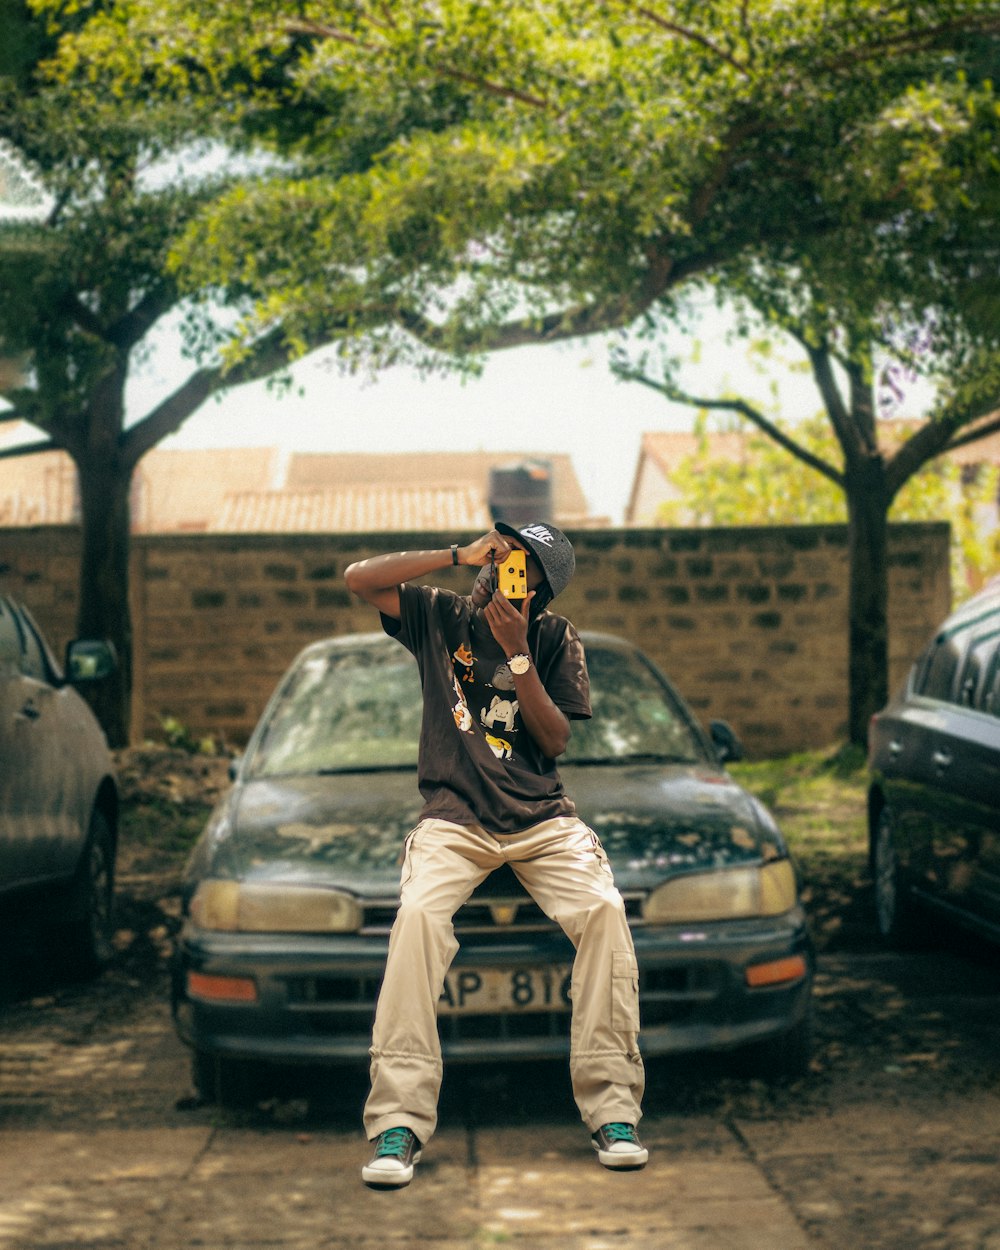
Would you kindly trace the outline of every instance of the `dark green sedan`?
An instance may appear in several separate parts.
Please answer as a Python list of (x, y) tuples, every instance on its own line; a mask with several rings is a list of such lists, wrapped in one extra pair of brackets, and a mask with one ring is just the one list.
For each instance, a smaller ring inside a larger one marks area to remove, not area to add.
[[(304, 649), (281, 681), (234, 772), (234, 785), (212, 815), (189, 860), (184, 887), (184, 919), (173, 961), (173, 1012), (179, 1035), (192, 1047), (194, 1081), (202, 1097), (224, 1095), (253, 1064), (353, 1064), (366, 1061), (374, 1008), (398, 897), (400, 849), (421, 808), (415, 775), (422, 700), (415, 661), (400, 645), (379, 633), (320, 641)], [(671, 1052), (743, 1048), (766, 1074), (799, 1074), (808, 1064), (813, 953), (790, 852), (769, 811), (729, 778), (722, 763), (738, 754), (738, 744), (722, 722), (707, 737), (669, 682), (635, 647), (617, 638), (584, 633), (594, 718), (577, 722), (560, 770), (568, 792), (607, 850), (632, 926), (640, 973), (641, 1047), (647, 1058)], [(489, 876), (454, 918), (460, 948), (439, 1001), (439, 1019), (445, 1060), (485, 1062), (529, 1060), (568, 1055), (571, 943), (528, 896), (508, 868)]]

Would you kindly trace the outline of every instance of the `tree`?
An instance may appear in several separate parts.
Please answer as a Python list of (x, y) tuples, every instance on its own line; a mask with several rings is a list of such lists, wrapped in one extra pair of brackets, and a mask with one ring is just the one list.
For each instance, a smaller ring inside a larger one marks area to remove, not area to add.
[[(991, 80), (958, 80), (911, 87), (868, 126), (867, 175), (873, 194), (886, 196), (894, 212), (874, 231), (861, 211), (846, 213), (825, 239), (768, 242), (715, 271), (714, 281), (772, 332), (792, 339), (808, 363), (840, 454), (835, 459), (810, 448), (743, 398), (695, 395), (677, 383), (676, 362), (665, 355), (657, 378), (622, 351), (615, 366), (618, 375), (651, 385), (669, 397), (702, 408), (738, 413), (844, 492), (848, 519), (850, 571), (849, 634), (849, 734), (852, 742), (864, 744), (870, 719), (888, 697), (888, 515), (904, 486), (932, 460), (1000, 429), (1000, 251), (991, 222), (1000, 206), (1000, 110)], [(935, 386), (931, 409), (899, 440), (887, 439), (879, 419), (887, 397), (896, 402), (907, 381), (922, 377)]]
[[(714, 423), (703, 410), (695, 417), (696, 448), (671, 469), (670, 480), (676, 494), (657, 508), (655, 523), (675, 527), (683, 525), (728, 526), (844, 523), (848, 517), (843, 489), (787, 452), (775, 440), (751, 424), (748, 430), (740, 417), (720, 417)], [(960, 598), (978, 589), (1000, 565), (1000, 531), (983, 529), (984, 517), (995, 517), (1000, 490), (1000, 469), (993, 465), (979, 465), (971, 475), (951, 460), (940, 456), (908, 481), (894, 501), (889, 514), (889, 521), (930, 521), (948, 517), (952, 524), (952, 585)], [(823, 414), (792, 423), (775, 419), (776, 428), (814, 455), (834, 464), (840, 463), (839, 446)], [(724, 453), (712, 438), (718, 434), (739, 437), (739, 455)], [(887, 431), (912, 432), (912, 423), (889, 424)]]
[[(871, 716), (883, 706), (888, 696), (888, 525), (890, 510), (905, 486), (932, 460), (1000, 429), (1000, 348), (942, 319), (900, 330), (884, 300), (865, 310), (858, 303), (859, 287), (841, 281), (843, 270), (836, 264), (834, 284), (824, 285), (820, 274), (828, 265), (825, 257), (812, 262), (809, 282), (786, 272), (776, 275), (758, 267), (731, 278), (757, 311), (796, 342), (809, 363), (829, 425), (830, 439), (810, 439), (808, 424), (785, 428), (743, 397), (694, 395), (676, 382), (674, 359), (666, 358), (659, 377), (650, 376), (647, 363), (631, 361), (623, 350), (613, 366), (620, 377), (650, 386), (670, 399), (703, 409), (737, 414), (842, 492), (847, 513), (850, 583), (848, 618), (849, 684), (848, 730), (851, 743), (864, 745)], [(878, 351), (888, 352), (905, 346), (911, 371), (935, 377), (939, 388), (935, 409), (924, 420), (880, 430), (879, 391), (890, 381), (896, 384), (898, 360), (878, 368)]]
[[(0, 18), (5, 40), (0, 58), (0, 133), (51, 196), (52, 206), (45, 220), (0, 224), (0, 354), (24, 360), (24, 377), (7, 376), (1, 393), (10, 406), (0, 420), (25, 419), (44, 432), (44, 439), (0, 453), (7, 457), (60, 448), (71, 456), (79, 477), (82, 543), (77, 628), (80, 635), (111, 638), (121, 662), (115, 678), (99, 686), (92, 698), (111, 745), (123, 745), (128, 739), (132, 644), (129, 605), (129, 489), (133, 471), (145, 453), (180, 426), (215, 390), (271, 374), (286, 363), (290, 350), (279, 325), (244, 345), (240, 360), (229, 365), (218, 354), (226, 333), (212, 318), (208, 290), (182, 292), (169, 264), (169, 252), (224, 184), (219, 178), (187, 179), (178, 173), (178, 158), (196, 155), (189, 142), (209, 128), (193, 102), (149, 103), (141, 112), (107, 92), (77, 93), (46, 74), (43, 62), (56, 48), (44, 25), (17, 0), (0, 0)], [(182, 316), (191, 368), (183, 382), (151, 410), (126, 427), (125, 390), (129, 374), (160, 325), (169, 316)], [(334, 336), (338, 328), (329, 320), (310, 334), (313, 346)], [(237, 302), (243, 292), (232, 283), (227, 294)]]
[[(359, 5), (353, 0), (253, 0), (236, 7), (205, 0), (119, 0), (64, 49), (66, 72), (85, 82), (89, 68), (143, 99), (154, 89), (178, 100), (208, 90), (236, 121), (284, 155), (288, 166), (232, 190), (192, 223), (175, 252), (185, 283), (254, 290), (257, 305), (243, 328), (250, 342), (277, 324), (304, 337), (331, 317), (351, 317), (358, 347), (380, 363), (408, 352), (431, 365), (505, 347), (670, 320), (674, 295), (709, 274), (739, 292), (765, 274), (766, 301), (793, 319), (810, 290), (808, 266), (829, 254), (854, 258), (841, 279), (824, 271), (824, 286), (835, 293), (836, 326), (816, 307), (804, 319), (804, 342), (845, 455), (843, 470), (817, 461), (813, 467), (849, 479), (858, 600), (852, 604), (852, 737), (884, 680), (883, 583), (861, 573), (884, 565), (884, 514), (901, 481), (984, 413), (983, 370), (996, 308), (996, 113), (990, 78), (997, 62), (1000, 7), (994, 0), (877, 1), (662, 0), (654, 6), (620, 0), (446, 1)], [(870, 369), (873, 325), (892, 308), (906, 326), (922, 327), (929, 285), (950, 345), (951, 409), (902, 449), (891, 468), (876, 454)], [(364, 136), (370, 160), (351, 171), (331, 159), (339, 144), (358, 147)], [(848, 376), (846, 401), (835, 382), (835, 359)]]
[[(338, 301), (345, 272), (355, 279), (354, 301), (395, 307), (397, 321), (426, 345), (460, 354), (622, 327), (659, 305), (679, 286), (760, 245), (828, 237), (849, 216), (875, 229), (897, 214), (896, 189), (872, 180), (870, 128), (910, 90), (943, 78), (958, 97), (975, 89), (995, 65), (1000, 6), (983, 0), (857, 0), (853, 3), (665, 0), (653, 7), (624, 0), (434, 1), (359, 6), (354, 0), (253, 0), (235, 7), (204, 0), (123, 0), (91, 23), (73, 50), (80, 66), (96, 63), (129, 90), (185, 92), (208, 80), (230, 110), (248, 110), (256, 126), (267, 106), (284, 120), (269, 132), (293, 163), (288, 173), (237, 189), (193, 229), (181, 253), (192, 279), (243, 277), (260, 289), (257, 324), (310, 322)], [(324, 154), (359, 127), (376, 136), (381, 118), (385, 140), (356, 178), (331, 177)], [(413, 349), (413, 339), (392, 330), (365, 342), (380, 358)], [(934, 149), (923, 135), (917, 155)]]

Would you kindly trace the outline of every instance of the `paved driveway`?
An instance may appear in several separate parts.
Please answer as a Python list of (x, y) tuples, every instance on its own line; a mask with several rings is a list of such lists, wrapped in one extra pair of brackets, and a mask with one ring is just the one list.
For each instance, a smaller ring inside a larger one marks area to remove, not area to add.
[(298, 1248), (481, 1250), (505, 1245), (523, 1250), (881, 1250), (1000, 1250), (1000, 1088), (996, 1026), (1000, 968), (959, 949), (903, 957), (866, 950), (823, 956), (818, 988), (819, 1036), (815, 1073), (795, 1087), (777, 1090), (740, 1079), (718, 1059), (658, 1064), (651, 1069), (643, 1133), (652, 1161), (642, 1173), (614, 1176), (597, 1166), (575, 1113), (562, 1067), (447, 1074), (441, 1126), (407, 1192), (377, 1195), (361, 1186), (357, 1173), (367, 1151), (358, 1126), (362, 1083), (343, 1089), (314, 1073), (249, 1112), (221, 1111), (192, 1101), (185, 1052), (172, 1036), (157, 961), (113, 971), (94, 987), (34, 986), (0, 1009), (0, 1247), (135, 1250)]

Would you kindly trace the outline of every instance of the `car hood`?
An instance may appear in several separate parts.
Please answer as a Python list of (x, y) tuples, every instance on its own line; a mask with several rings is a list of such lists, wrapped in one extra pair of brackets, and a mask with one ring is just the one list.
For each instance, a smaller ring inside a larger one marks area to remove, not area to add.
[[(412, 771), (260, 779), (237, 783), (213, 815), (192, 856), (187, 877), (191, 886), (202, 876), (321, 883), (339, 886), (368, 898), (394, 894), (398, 886), (400, 859), (405, 837), (418, 821), (421, 802)], [(568, 793), (574, 797), (580, 815), (601, 837), (621, 889), (648, 889), (674, 873), (710, 870), (775, 858), (782, 853), (779, 834), (765, 811), (722, 771), (704, 767), (650, 765), (585, 767), (568, 765), (561, 770)]]

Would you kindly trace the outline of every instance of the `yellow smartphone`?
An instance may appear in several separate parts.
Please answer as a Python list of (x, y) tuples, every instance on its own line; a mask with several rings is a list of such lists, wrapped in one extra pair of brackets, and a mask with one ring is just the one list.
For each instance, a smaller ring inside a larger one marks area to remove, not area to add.
[(501, 593), (509, 599), (523, 600), (527, 595), (526, 568), (526, 558), (524, 550), (514, 548), (497, 566), (498, 586)]

